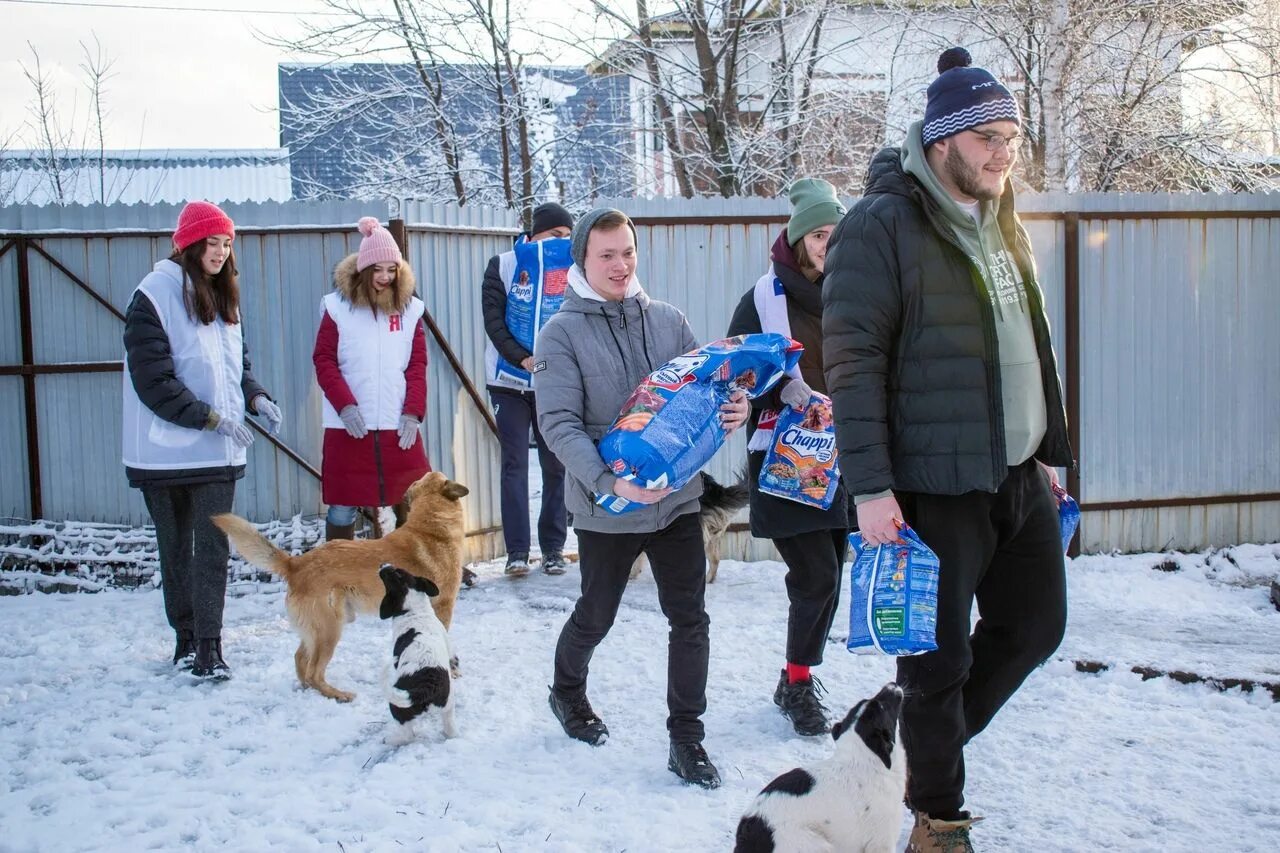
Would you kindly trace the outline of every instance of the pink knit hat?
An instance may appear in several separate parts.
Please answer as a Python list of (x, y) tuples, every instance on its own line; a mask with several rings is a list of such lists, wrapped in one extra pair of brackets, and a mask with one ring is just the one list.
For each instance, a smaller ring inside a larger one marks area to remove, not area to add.
[(368, 216), (360, 219), (357, 228), (364, 237), (361, 242), (356, 265), (357, 272), (379, 263), (403, 263), (403, 257), (392, 235), (380, 225), (375, 217)]
[(180, 252), (190, 246), (209, 237), (224, 234), (234, 239), (235, 234), (233, 221), (219, 207), (206, 201), (193, 201), (186, 204), (179, 215), (172, 242)]

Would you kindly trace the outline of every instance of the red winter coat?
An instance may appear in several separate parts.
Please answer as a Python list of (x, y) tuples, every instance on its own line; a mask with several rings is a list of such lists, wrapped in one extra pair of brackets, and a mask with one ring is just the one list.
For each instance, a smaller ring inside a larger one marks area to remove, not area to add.
[[(401, 262), (395, 287), (406, 306), (401, 314), (373, 311), (356, 290), (355, 254), (350, 256), (335, 268), (335, 292), (322, 300), (322, 316), (313, 354), (317, 378), (325, 397), (322, 475), (322, 498), (327, 505), (382, 506), (398, 504), (410, 484), (430, 470), (421, 434), (408, 450), (399, 449), (396, 427), (401, 413), (423, 420), (425, 416), (427, 363), (422, 302), (412, 295), (416, 284), (409, 266)], [(370, 432), (361, 439), (352, 438), (343, 427), (338, 413), (351, 404), (358, 406)]]

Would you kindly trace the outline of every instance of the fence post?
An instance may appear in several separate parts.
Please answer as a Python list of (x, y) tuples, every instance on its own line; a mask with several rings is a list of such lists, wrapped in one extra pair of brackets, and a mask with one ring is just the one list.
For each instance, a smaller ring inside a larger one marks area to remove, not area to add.
[[(1064, 302), (1066, 349), (1066, 408), (1069, 440), (1075, 459), (1075, 465), (1067, 471), (1067, 491), (1080, 502), (1084, 502), (1080, 489), (1081, 452), (1080, 407), (1080, 285), (1079, 262), (1079, 215), (1075, 212), (1066, 212), (1064, 218)], [(1073, 557), (1080, 554), (1081, 526), (1077, 530), (1069, 546), (1068, 554)]]
[[(43, 518), (43, 506), (41, 484), (39, 429), (37, 408), (36, 377), (34, 370), (28, 369), (23, 372), (24, 399), (27, 441), (29, 485), (31, 519), (36, 520)], [(25, 368), (30, 368), (35, 364), (28, 250), (28, 238), (19, 235), (16, 239), (19, 309), (19, 319), (21, 330), (22, 363)]]

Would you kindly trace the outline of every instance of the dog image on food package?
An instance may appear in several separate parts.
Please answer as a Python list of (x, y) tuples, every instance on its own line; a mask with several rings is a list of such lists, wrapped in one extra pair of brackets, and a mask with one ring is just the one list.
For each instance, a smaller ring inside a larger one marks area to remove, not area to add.
[[(615, 422), (598, 443), (601, 456), (616, 477), (635, 481), (648, 489), (681, 488), (709, 461), (724, 442), (725, 434), (719, 423), (720, 407), (739, 389), (750, 399), (769, 391), (798, 361), (804, 349), (799, 343), (777, 333), (756, 333), (719, 340), (677, 357), (650, 373), (626, 400)], [(596, 495), (596, 504), (617, 515), (635, 508), (631, 502), (615, 495)]]

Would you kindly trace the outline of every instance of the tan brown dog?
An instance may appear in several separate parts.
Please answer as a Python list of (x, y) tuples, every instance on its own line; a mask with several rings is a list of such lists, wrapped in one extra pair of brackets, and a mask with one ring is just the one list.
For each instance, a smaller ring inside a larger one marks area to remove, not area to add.
[(439, 472), (430, 472), (411, 485), (404, 496), (410, 508), (404, 525), (379, 540), (334, 540), (299, 556), (290, 556), (266, 540), (251, 523), (233, 514), (214, 515), (213, 522), (226, 533), (244, 560), (283, 576), (288, 586), (286, 603), (291, 620), (302, 639), (294, 657), (299, 682), (341, 702), (351, 701), (355, 694), (332, 687), (324, 677), (345, 623), (360, 613), (377, 613), (385, 591), (378, 569), (386, 562), (434, 582), (441, 594), (431, 600), (437, 616), (448, 629), (461, 582), (463, 523), (460, 499), (470, 491)]

